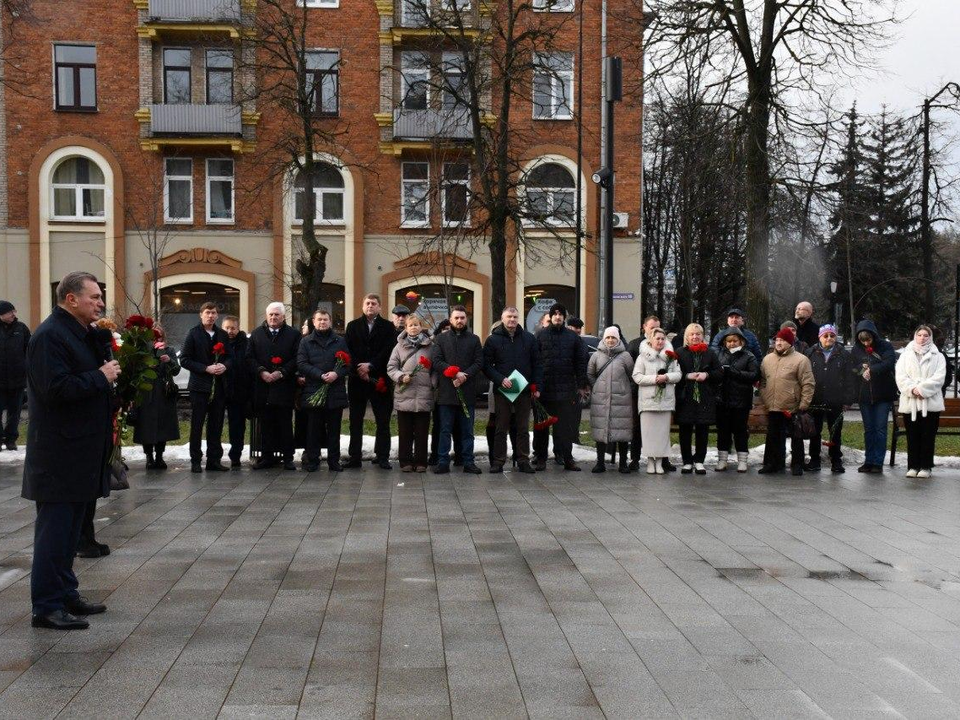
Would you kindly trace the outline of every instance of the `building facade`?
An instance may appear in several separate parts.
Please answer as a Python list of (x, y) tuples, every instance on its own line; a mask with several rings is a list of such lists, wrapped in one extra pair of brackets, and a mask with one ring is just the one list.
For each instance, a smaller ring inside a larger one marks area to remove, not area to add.
[[(249, 329), (260, 321), (263, 306), (277, 298), (292, 303), (304, 207), (304, 183), (292, 166), (288, 175), (275, 172), (283, 112), (256, 93), (258, 59), (250, 20), (258, 11), (257, 0), (34, 0), (29, 20), (17, 19), (13, 42), (23, 58), (17, 76), (0, 87), (0, 296), (14, 301), (23, 320), (34, 326), (52, 309), (56, 281), (68, 271), (84, 268), (102, 279), (110, 313), (151, 310), (157, 302), (174, 341), (195, 322), (199, 303), (212, 299)], [(472, 176), (472, 129), (431, 73), (455, 85), (458, 66), (447, 60), (445, 41), (405, 0), (304, 0), (299, 10), (290, 0), (290, 11), (308, 14), (306, 68), (312, 78), (317, 115), (337, 140), (316, 151), (313, 179), (316, 236), (326, 250), (321, 305), (332, 309), (337, 327), (359, 314), (364, 293), (380, 292), (385, 308), (404, 302), (432, 323), (452, 304), (466, 304), (477, 332), (485, 336), (491, 323), (491, 262), (482, 237), (470, 236)], [(547, 299), (580, 308), (590, 330), (596, 329), (598, 272), (594, 241), (599, 226), (598, 189), (590, 180), (600, 157), (601, 18), (598, 4), (584, 7), (582, 77), (579, 73), (580, 5), (560, 0), (536, 8), (558, 21), (548, 60), (534, 60), (528, 83), (517, 90), (509, 127), (523, 143), (515, 159), (526, 201), (546, 218), (522, 228), (527, 241), (510, 243), (505, 298), (533, 319)], [(641, 101), (627, 93), (617, 109), (617, 226), (615, 248), (615, 319), (628, 329), (639, 325)], [(490, 33), (499, 5), (442, 0), (468, 12), (477, 34)], [(584, 249), (574, 251), (578, 128), (581, 124), (583, 151), (579, 169)], [(639, 37), (639, 25), (616, 20), (612, 11), (607, 23), (607, 38)], [(643, 64), (635, 58), (625, 61), (625, 75)], [(579, 262), (580, 296), (574, 287)]]

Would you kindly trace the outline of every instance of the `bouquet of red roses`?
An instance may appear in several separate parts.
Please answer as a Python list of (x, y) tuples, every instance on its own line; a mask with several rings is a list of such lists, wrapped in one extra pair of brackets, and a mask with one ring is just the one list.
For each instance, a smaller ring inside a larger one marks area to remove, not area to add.
[(113, 438), (114, 446), (110, 462), (119, 461), (122, 443), (128, 431), (128, 421), (131, 411), (145, 403), (158, 377), (155, 367), (159, 364), (154, 352), (154, 347), (160, 336), (154, 332), (152, 318), (132, 314), (126, 321), (118, 343), (116, 338), (111, 342), (114, 359), (118, 361), (122, 371), (114, 386), (116, 405), (113, 421)]
[[(444, 370), (443, 375), (452, 381), (461, 371), (458, 365), (450, 365)], [(461, 387), (456, 387), (456, 392), (465, 416), (469, 419), (469, 410), (465, 401), (465, 398)]]
[(432, 361), (426, 356), (420, 356), (417, 364), (409, 375), (410, 375), (411, 381), (405, 384), (398, 384), (396, 388), (396, 393), (401, 393), (412, 383), (412, 378), (420, 371), (424, 369), (428, 371), (432, 368)]
[[(705, 343), (698, 343), (687, 347), (693, 353), (694, 367), (693, 372), (699, 372), (705, 356), (710, 347)], [(695, 402), (700, 403), (701, 397), (700, 382), (694, 382), (693, 397)]]
[(533, 398), (534, 416), (534, 430), (544, 430), (557, 423), (559, 419), (555, 416), (551, 415), (537, 398)]
[[(328, 395), (330, 383), (322, 382), (318, 390), (309, 397), (307, 401), (308, 405), (312, 407), (323, 407), (326, 401)], [(344, 351), (337, 351), (335, 354), (335, 362), (333, 371), (336, 371), (350, 364), (350, 355)]]
[[(679, 360), (679, 356), (672, 350), (666, 350), (665, 354), (667, 358), (667, 363), (665, 367), (658, 371), (657, 375), (668, 373), (673, 363)], [(665, 385), (658, 385), (653, 398), (658, 401), (662, 400), (665, 390)]]

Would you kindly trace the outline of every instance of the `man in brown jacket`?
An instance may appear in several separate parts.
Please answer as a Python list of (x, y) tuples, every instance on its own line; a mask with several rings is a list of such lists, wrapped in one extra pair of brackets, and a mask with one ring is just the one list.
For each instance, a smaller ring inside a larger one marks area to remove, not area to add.
[[(792, 418), (794, 413), (807, 410), (814, 396), (815, 380), (809, 358), (794, 349), (795, 335), (791, 328), (783, 328), (775, 335), (774, 351), (765, 356), (761, 365), (761, 399), (769, 414), (763, 464), (758, 473), (777, 473), (785, 470), (785, 441), (792, 427)], [(804, 448), (802, 440), (792, 439), (791, 444), (792, 457), (791, 461), (792, 475), (803, 475)]]

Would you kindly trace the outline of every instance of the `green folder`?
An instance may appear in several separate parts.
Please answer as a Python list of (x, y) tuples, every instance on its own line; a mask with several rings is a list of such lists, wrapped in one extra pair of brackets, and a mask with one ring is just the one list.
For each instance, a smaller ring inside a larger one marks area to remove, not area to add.
[(528, 381), (520, 372), (516, 370), (507, 378), (512, 381), (513, 385), (511, 389), (508, 390), (498, 385), (498, 390), (512, 403), (528, 385)]

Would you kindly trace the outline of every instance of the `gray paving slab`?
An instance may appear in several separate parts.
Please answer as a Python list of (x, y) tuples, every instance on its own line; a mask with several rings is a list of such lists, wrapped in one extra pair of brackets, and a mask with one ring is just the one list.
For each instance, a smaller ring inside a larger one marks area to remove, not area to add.
[(108, 558), (76, 562), (83, 592), (109, 605), (88, 631), (62, 634), (29, 627), (29, 580), (33, 508), (19, 497), (19, 468), (0, 464), (0, 718), (81, 717), (455, 717), (846, 718), (869, 717), (950, 718), (960, 717), (960, 514), (960, 471), (942, 470), (930, 484), (909, 484), (898, 475), (791, 478), (748, 474), (719, 478), (547, 472), (531, 477), (512, 473), (407, 477), (365, 469), (316, 478), (281, 471), (192, 476), (182, 465), (165, 474), (131, 471), (132, 488), (100, 504), (97, 531), (115, 550)]

